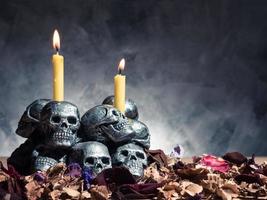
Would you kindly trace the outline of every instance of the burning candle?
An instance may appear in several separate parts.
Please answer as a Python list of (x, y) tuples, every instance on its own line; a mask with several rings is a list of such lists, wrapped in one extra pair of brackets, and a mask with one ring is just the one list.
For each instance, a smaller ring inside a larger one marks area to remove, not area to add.
[(52, 56), (53, 74), (53, 100), (56, 101), (63, 101), (64, 99), (64, 57), (61, 55), (59, 55), (60, 45), (60, 39), (59, 34), (57, 30), (54, 31), (53, 40), (53, 46), (57, 53)]
[(118, 66), (118, 73), (114, 78), (114, 107), (115, 107), (123, 113), (125, 112), (125, 98), (126, 88), (125, 90), (126, 82), (126, 76), (121, 74), (124, 69), (125, 64), (125, 60), (123, 57), (120, 62)]

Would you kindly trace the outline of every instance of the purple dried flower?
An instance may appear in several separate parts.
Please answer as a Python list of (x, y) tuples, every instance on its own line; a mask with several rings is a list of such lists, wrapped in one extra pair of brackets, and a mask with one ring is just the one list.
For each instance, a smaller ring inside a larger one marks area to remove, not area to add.
[(89, 189), (92, 181), (94, 177), (93, 176), (93, 172), (91, 168), (89, 167), (84, 167), (82, 172), (82, 176), (84, 180), (84, 187), (85, 189)]
[(44, 183), (46, 179), (46, 177), (43, 173), (38, 171), (38, 172), (35, 173), (33, 179), (39, 183), (40, 184)]
[(66, 174), (73, 178), (76, 178), (81, 177), (82, 173), (82, 170), (79, 164), (77, 163), (72, 163), (68, 165), (68, 167), (67, 171), (69, 172)]
[(181, 157), (183, 156), (184, 152), (184, 151), (181, 145), (176, 145), (172, 151), (171, 154), (171, 156), (180, 158)]

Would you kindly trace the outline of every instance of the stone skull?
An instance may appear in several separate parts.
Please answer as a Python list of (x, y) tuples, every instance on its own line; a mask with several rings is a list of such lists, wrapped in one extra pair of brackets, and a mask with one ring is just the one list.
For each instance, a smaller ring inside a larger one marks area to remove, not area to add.
[(45, 139), (45, 143), (49, 145), (61, 147), (70, 147), (76, 144), (78, 140), (77, 136), (77, 132), (80, 126), (80, 120), (78, 108), (75, 105), (65, 101), (61, 102), (52, 101), (47, 104), (43, 107), (41, 114), (41, 120), (42, 130), (44, 134)]
[(112, 157), (113, 165), (118, 166), (123, 166), (127, 168), (135, 177), (139, 177), (143, 176), (144, 170), (148, 163), (147, 160), (147, 156), (143, 148), (135, 144), (131, 143), (127, 144), (126, 144), (117, 148), (116, 152), (114, 153)]
[[(138, 120), (139, 115), (137, 107), (135, 102), (131, 99), (126, 99), (125, 106), (125, 115), (126, 117), (131, 119)], [(107, 97), (106, 97), (103, 102), (102, 104), (114, 105), (114, 96), (112, 95)]]
[(90, 141), (91, 142), (87, 142), (77, 143), (73, 148), (73, 153), (70, 155), (69, 162), (76, 162), (85, 167), (89, 167), (93, 172), (94, 176), (95, 176), (105, 169), (113, 167), (112, 166), (111, 158), (107, 147), (103, 144), (98, 142)]
[(46, 171), (51, 167), (52, 167), (61, 162), (66, 163), (66, 157), (67, 159), (66, 151), (62, 149), (59, 149), (55, 147), (51, 147), (43, 145), (39, 145), (41, 146), (37, 146), (35, 150), (32, 152), (33, 164), (33, 170), (36, 171)]
[(120, 142), (128, 141), (134, 137), (135, 135), (134, 131), (128, 120), (119, 110), (114, 107), (110, 105), (101, 105), (94, 107), (86, 112), (81, 119), (82, 129), (81, 136), (84, 141), (96, 141), (101, 142), (107, 145), (111, 142), (115, 144), (122, 143)]
[(21, 136), (27, 138), (29, 138), (36, 129), (38, 128), (40, 120), (40, 114), (42, 109), (47, 103), (51, 101), (52, 100), (46, 99), (37, 99), (28, 106), (27, 107), (20, 120), (18, 124), (18, 128), (16, 129), (16, 133)]

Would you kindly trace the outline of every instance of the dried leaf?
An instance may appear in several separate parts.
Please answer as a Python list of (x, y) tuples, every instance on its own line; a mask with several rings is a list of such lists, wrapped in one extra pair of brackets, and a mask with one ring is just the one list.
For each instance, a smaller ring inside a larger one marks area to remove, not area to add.
[(82, 191), (81, 199), (83, 200), (87, 200), (91, 199), (91, 195), (88, 191), (84, 191), (83, 193)]
[(48, 169), (47, 172), (48, 177), (52, 178), (56, 176), (63, 175), (66, 169), (67, 169), (65, 164), (63, 163), (58, 163), (58, 164)]
[(93, 186), (90, 190), (92, 198), (92, 200), (106, 200), (108, 199), (110, 195), (109, 196), (109, 192), (106, 186)]
[(182, 184), (182, 192), (180, 193), (184, 194), (182, 193), (186, 193), (191, 196), (195, 196), (197, 194), (201, 193), (203, 191), (203, 187), (197, 184), (187, 181), (183, 181)]
[(223, 159), (219, 157), (216, 157), (212, 155), (203, 155), (199, 163), (203, 166), (211, 169), (215, 171), (218, 171), (223, 173), (227, 172), (230, 168), (229, 164)]
[(78, 199), (80, 195), (80, 194), (81, 193), (76, 190), (69, 188), (64, 187), (63, 190), (63, 191), (67, 193), (67, 195), (68, 195), (73, 199)]
[(54, 191), (50, 192), (49, 196), (50, 196), (52, 200), (59, 200), (60, 199), (60, 195), (63, 193), (59, 190), (52, 190)]
[(226, 153), (222, 158), (225, 160), (237, 165), (240, 165), (246, 162), (247, 161), (247, 157), (246, 157), (242, 154), (238, 152), (228, 152), (230, 153)]
[(0, 171), (0, 183), (3, 182), (7, 181), (10, 177), (9, 175), (2, 171)]
[[(157, 169), (157, 165), (154, 163), (152, 164), (144, 170), (144, 179), (151, 179), (157, 182), (158, 183), (162, 182), (162, 181), (167, 179), (168, 177), (169, 176), (165, 175), (165, 173), (160, 171), (160, 170)], [(165, 168), (162, 168), (162, 170), (165, 170)]]

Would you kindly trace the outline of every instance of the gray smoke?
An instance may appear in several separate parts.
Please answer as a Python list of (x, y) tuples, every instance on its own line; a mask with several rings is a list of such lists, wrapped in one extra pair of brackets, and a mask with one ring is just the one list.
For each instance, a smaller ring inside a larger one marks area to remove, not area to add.
[(53, 32), (56, 27), (61, 35), (62, 48), (61, 53), (65, 58), (65, 99), (77, 105), (81, 113), (102, 102), (105, 97), (113, 93), (113, 77), (116, 73), (117, 65), (122, 57), (126, 58), (127, 96), (137, 102), (140, 113), (140, 120), (147, 124), (151, 133), (152, 148), (160, 148), (168, 153), (177, 144), (183, 145), (186, 155), (206, 153), (222, 154), (228, 151), (237, 150), (249, 155), (255, 152), (259, 155), (266, 155), (267, 148), (265, 142), (267, 138), (266, 132), (267, 91), (266, 48), (267, 44), (266, 7), (266, 2), (254, 1), (217, 1), (150, 1), (133, 1), (115, 0), (111, 1), (93, 0), (58, 1), (10, 0), (2, 0), (0, 7), (0, 89), (1, 93), (0, 104), (0, 155), (9, 155), (24, 139), (14, 134), (17, 124), (26, 107), (37, 98), (51, 98), (52, 79), (51, 56), (53, 52), (51, 42)]

